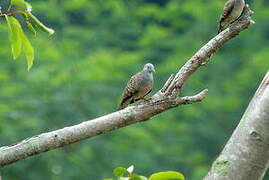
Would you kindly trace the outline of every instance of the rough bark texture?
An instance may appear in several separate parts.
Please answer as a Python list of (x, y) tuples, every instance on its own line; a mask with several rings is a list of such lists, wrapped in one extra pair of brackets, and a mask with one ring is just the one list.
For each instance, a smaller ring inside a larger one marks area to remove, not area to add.
[(0, 168), (6, 165), (33, 155), (53, 149), (104, 133), (110, 131), (138, 122), (148, 120), (155, 115), (167, 110), (184, 104), (188, 104), (201, 101), (205, 96), (208, 90), (204, 90), (197, 95), (185, 97), (178, 97), (181, 89), (189, 77), (200, 67), (206, 63), (213, 54), (215, 52), (229, 40), (254, 23), (250, 17), (253, 13), (247, 5), (245, 8), (245, 12), (242, 17), (228, 28), (211, 40), (198, 51), (179, 71), (175, 76), (171, 75), (161, 90), (152, 97), (151, 101), (147, 102), (118, 111), (93, 120), (86, 121), (77, 125), (38, 135), (34, 137), (24, 140), (18, 144), (2, 147), (0, 149)]
[(265, 173), (268, 167), (269, 159), (269, 70), (255, 94), (249, 105), (238, 126), (235, 130), (232, 136), (226, 145), (219, 157), (214, 162), (210, 171), (204, 180), (262, 180)]

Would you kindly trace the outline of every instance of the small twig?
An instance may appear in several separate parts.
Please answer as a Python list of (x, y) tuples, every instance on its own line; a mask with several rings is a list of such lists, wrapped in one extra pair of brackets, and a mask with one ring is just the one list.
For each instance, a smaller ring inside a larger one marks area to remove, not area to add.
[(26, 12), (22, 11), (13, 11), (15, 12), (11, 12), (6, 14), (0, 14), (0, 17), (9, 16), (14, 16), (16, 14), (23, 14)]
[(167, 89), (171, 83), (174, 79), (175, 75), (174, 77), (174, 74), (171, 74), (171, 75), (168, 80), (167, 80), (165, 84), (161, 90), (162, 93), (164, 93)]
[(208, 89), (204, 89), (204, 90), (197, 94), (193, 96), (188, 96), (175, 98), (177, 99), (175, 100), (177, 104), (190, 104), (195, 102), (199, 102), (203, 100), (206, 96), (208, 92)]

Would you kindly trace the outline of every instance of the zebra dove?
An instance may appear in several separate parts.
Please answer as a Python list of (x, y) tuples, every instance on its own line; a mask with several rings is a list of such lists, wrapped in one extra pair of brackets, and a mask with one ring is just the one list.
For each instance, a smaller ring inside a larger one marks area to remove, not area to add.
[(219, 33), (229, 26), (232, 23), (240, 17), (242, 13), (245, 6), (245, 1), (243, 0), (228, 0), (225, 4), (223, 11), (220, 17), (219, 24), (219, 28), (218, 33)]
[(155, 72), (154, 66), (150, 63), (146, 63), (143, 69), (143, 70), (132, 76), (128, 82), (123, 92), (120, 105), (120, 109), (123, 109), (129, 105), (141, 99), (144, 99), (145, 101), (144, 97), (151, 92), (153, 85), (153, 72)]

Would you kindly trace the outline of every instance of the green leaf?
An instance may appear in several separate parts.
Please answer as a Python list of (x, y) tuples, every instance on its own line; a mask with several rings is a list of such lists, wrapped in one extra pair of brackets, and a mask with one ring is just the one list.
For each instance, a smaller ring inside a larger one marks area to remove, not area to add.
[(29, 71), (33, 64), (34, 56), (34, 50), (29, 40), (21, 28), (20, 34), (22, 39), (23, 45), (23, 50), (26, 57), (28, 67), (28, 71)]
[(130, 179), (131, 180), (147, 180), (147, 178), (139, 175), (137, 174), (131, 174), (129, 175)]
[(13, 57), (15, 59), (20, 55), (21, 51), (22, 43), (22, 39), (20, 35), (20, 31), (22, 31), (21, 25), (19, 23), (17, 19), (11, 16), (5, 16), (8, 26), (9, 37), (11, 45)]
[(11, 5), (14, 5), (26, 8), (25, 1), (23, 0), (11, 0), (10, 4), (11, 2)]
[(30, 12), (32, 11), (32, 6), (29, 4), (31, 3), (25, 2), (26, 8), (27, 11)]
[(32, 12), (32, 6), (27, 2), (23, 0), (11, 0), (11, 5), (15, 5), (23, 8), (30, 12), (31, 10)]
[(105, 178), (102, 180), (114, 180), (116, 179), (110, 178)]
[(22, 29), (20, 24), (17, 19), (11, 16), (5, 16), (6, 19), (8, 24), (9, 30), (9, 35), (12, 48), (12, 50), (13, 58), (16, 59), (21, 53), (21, 49), (23, 49), (23, 51), (26, 57), (28, 68), (29, 71), (31, 67), (32, 67), (34, 58), (34, 50), (30, 42), (25, 34)]
[(44, 31), (48, 33), (50, 34), (48, 35), (50, 35), (54, 34), (54, 30), (50, 28), (47, 27), (42, 23), (30, 12), (26, 12), (31, 21), (39, 28)]
[(165, 172), (161, 172), (152, 174), (149, 178), (149, 180), (185, 180), (184, 176), (181, 173), (173, 171), (167, 171)]
[(126, 168), (120, 167), (118, 167), (114, 169), (113, 172), (116, 177), (121, 177), (125, 174), (129, 174), (129, 173)]
[(130, 173), (132, 173), (134, 169), (134, 165), (131, 165), (131, 166), (127, 168), (127, 171)]
[(116, 180), (131, 180), (127, 177), (120, 177)]
[(29, 15), (25, 12), (22, 14), (28, 29), (30, 30), (30, 33), (31, 31), (36, 38), (37, 33), (31, 22), (29, 18)]
[(36, 31), (32, 25), (29, 21), (25, 21), (28, 29), (31, 31), (29, 32), (32, 32), (35, 37), (37, 33), (36, 32)]
[(148, 178), (144, 176), (140, 176), (141, 180), (148, 180)]

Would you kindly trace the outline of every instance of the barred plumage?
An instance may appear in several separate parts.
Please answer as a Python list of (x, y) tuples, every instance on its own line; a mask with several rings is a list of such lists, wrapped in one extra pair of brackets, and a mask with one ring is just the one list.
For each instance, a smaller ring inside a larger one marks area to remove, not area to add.
[(132, 76), (128, 82), (123, 92), (122, 97), (120, 104), (120, 109), (122, 109), (135, 102), (139, 100), (144, 98), (147, 94), (151, 92), (153, 85), (153, 74), (151, 73), (155, 72), (154, 67), (152, 64), (149, 63), (144, 66), (143, 70)]

